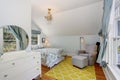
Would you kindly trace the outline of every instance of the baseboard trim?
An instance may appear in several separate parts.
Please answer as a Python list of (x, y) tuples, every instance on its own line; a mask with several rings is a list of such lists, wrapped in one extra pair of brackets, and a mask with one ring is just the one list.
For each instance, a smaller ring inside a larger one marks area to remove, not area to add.
[(102, 68), (104, 73), (107, 80), (110, 80), (110, 76), (108, 72), (105, 68)]
[(106, 68), (102, 68), (104, 73), (107, 80), (117, 80), (113, 74), (108, 66)]

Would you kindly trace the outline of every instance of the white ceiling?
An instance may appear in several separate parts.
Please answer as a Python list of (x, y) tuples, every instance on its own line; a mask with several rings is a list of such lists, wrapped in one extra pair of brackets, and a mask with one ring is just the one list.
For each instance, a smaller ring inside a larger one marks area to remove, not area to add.
[(35, 13), (36, 10), (38, 14), (39, 12), (39, 17), (41, 15), (45, 15), (47, 13), (47, 9), (50, 8), (51, 8), (53, 13), (62, 12), (68, 10), (74, 9), (77, 8), (91, 4), (95, 3), (96, 2), (103, 1), (101, 0), (63, 0), (65, 1), (57, 0), (31, 0), (32, 4), (32, 7)]
[[(32, 0), (32, 19), (34, 19), (34, 21), (42, 30), (46, 35), (90, 35), (97, 34), (99, 30), (101, 22), (103, 3), (103, 1), (101, 0), (63, 0), (65, 1), (57, 0)], [(51, 23), (48, 24), (44, 17), (47, 13), (47, 8), (52, 8), (53, 19)]]

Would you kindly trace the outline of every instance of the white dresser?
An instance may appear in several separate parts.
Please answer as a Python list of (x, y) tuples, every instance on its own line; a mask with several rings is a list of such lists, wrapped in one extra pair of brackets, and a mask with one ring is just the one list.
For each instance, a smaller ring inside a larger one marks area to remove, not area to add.
[(0, 80), (31, 80), (37, 76), (41, 74), (41, 59), (40, 52), (34, 52), (36, 51), (29, 52), (23, 51), (19, 51), (17, 52), (13, 52), (5, 53), (0, 59)]

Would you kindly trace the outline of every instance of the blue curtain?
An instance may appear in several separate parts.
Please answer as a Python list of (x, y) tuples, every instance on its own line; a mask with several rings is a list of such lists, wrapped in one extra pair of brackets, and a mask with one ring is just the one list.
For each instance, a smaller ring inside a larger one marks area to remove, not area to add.
[[(104, 66), (105, 64), (106, 63), (103, 61), (102, 60), (105, 53), (107, 44), (108, 30), (109, 22), (111, 10), (112, 6), (113, 0), (104, 0), (104, 8), (103, 13), (102, 24), (102, 28), (99, 34), (101, 35), (103, 39), (102, 44), (100, 48), (100, 51), (98, 57), (97, 62), (101, 64), (101, 66)], [(103, 64), (102, 65), (103, 62), (105, 63)], [(106, 52), (106, 54), (107, 54), (107, 53)]]
[(19, 41), (19, 45), (20, 49), (21, 50), (25, 49), (25, 47), (22, 35), (23, 34), (23, 30), (20, 28), (16, 26), (15, 26), (11, 25), (13, 26), (8, 26), (9, 29), (13, 34)]

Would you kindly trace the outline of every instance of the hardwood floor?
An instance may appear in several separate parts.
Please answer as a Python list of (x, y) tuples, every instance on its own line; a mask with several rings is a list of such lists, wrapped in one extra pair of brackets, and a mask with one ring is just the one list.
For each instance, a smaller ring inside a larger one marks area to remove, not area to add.
[(40, 80), (56, 80), (56, 79), (49, 77), (45, 75), (43, 75), (51, 69), (43, 65), (42, 66), (42, 76)]
[(43, 75), (51, 69), (46, 66), (42, 65), (42, 75)]
[(106, 80), (105, 76), (102, 69), (99, 65), (99, 64), (96, 63), (94, 66), (95, 66), (96, 80)]

